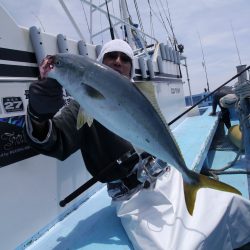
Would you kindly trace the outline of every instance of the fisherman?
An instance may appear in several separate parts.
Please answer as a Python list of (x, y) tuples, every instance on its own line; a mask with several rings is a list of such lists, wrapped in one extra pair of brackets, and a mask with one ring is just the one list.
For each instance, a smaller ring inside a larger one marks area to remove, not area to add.
[[(234, 94), (233, 87), (229, 86), (224, 86), (216, 92), (215, 93), (213, 96), (212, 107), (212, 112), (208, 115), (215, 116), (216, 114), (216, 110), (217, 106), (219, 106), (221, 110), (221, 119), (223, 123), (224, 123), (228, 130), (231, 126), (230, 115), (229, 109), (223, 105), (221, 105), (220, 99), (229, 94)], [(235, 100), (234, 104), (236, 102)]]
[[(86, 122), (79, 130), (77, 127), (79, 108), (79, 104), (75, 100), (70, 101), (69, 105), (63, 108), (60, 115), (54, 116), (64, 104), (62, 88), (57, 81), (51, 78), (44, 80), (40, 80), (31, 84), (29, 90), (29, 103), (27, 111), (27, 125), (25, 131), (27, 141), (36, 149), (41, 153), (58, 159), (63, 160), (75, 152), (80, 149), (87, 168), (91, 175), (102, 182), (108, 182), (108, 192), (113, 199), (117, 199), (121, 197), (130, 196), (135, 192), (144, 187), (152, 185), (152, 179), (140, 181), (137, 178), (137, 172), (134, 168), (140, 159), (145, 164), (153, 162), (153, 157), (146, 153), (144, 153), (139, 156), (131, 144), (108, 130), (95, 120), (90, 127)], [(134, 56), (131, 48), (127, 43), (122, 40), (116, 39), (104, 45), (97, 60), (108, 66), (133, 81), (134, 71)], [(157, 176), (167, 170), (165, 164), (157, 170), (154, 170)], [(108, 170), (105, 169), (109, 166)]]
[[(64, 107), (59, 114), (55, 114), (63, 105), (62, 87), (54, 80), (49, 78), (31, 84), (29, 90), (29, 102), (24, 133), (29, 144), (43, 154), (54, 157), (60, 160), (64, 160), (73, 153), (80, 149), (88, 171), (101, 182), (108, 183), (108, 192), (117, 208), (117, 213), (135, 249), (221, 249), (232, 249), (240, 246), (250, 241), (249, 231), (250, 225), (248, 221), (243, 219), (250, 211), (250, 203), (230, 193), (207, 189), (201, 189), (197, 194), (197, 201), (193, 216), (188, 213), (183, 196), (183, 181), (180, 173), (173, 168), (168, 167), (166, 163), (159, 161), (145, 152), (140, 152), (129, 143), (105, 128), (95, 120), (85, 122), (77, 128), (80, 107), (76, 101), (72, 100), (69, 105)], [(97, 60), (108, 66), (132, 80), (134, 75), (134, 60), (133, 51), (127, 43), (119, 39), (108, 42), (104, 45)], [(142, 169), (152, 169), (150, 175)], [(216, 205), (216, 209), (212, 211)]]

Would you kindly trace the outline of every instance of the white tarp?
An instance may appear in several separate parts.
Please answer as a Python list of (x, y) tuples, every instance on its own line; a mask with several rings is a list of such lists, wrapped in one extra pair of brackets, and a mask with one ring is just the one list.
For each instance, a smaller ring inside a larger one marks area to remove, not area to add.
[(148, 190), (144, 189), (134, 195), (130, 200), (121, 202), (114, 202), (117, 208), (117, 213), (135, 249), (148, 250), (146, 249), (169, 250), (192, 250), (196, 249), (219, 250), (228, 250), (240, 247), (250, 241), (250, 201), (238, 195), (205, 188), (198, 190), (194, 211), (192, 217), (187, 211), (184, 197), (182, 175), (172, 167), (171, 170), (159, 179), (154, 190)]

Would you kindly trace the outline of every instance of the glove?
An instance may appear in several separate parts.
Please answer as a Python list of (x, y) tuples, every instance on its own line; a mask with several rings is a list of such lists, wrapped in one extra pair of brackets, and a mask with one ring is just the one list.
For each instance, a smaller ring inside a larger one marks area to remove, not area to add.
[(36, 121), (41, 122), (45, 121), (52, 118), (64, 104), (62, 87), (61, 86), (57, 81), (51, 78), (47, 78), (30, 84), (29, 91), (29, 103), (27, 111), (31, 118)]

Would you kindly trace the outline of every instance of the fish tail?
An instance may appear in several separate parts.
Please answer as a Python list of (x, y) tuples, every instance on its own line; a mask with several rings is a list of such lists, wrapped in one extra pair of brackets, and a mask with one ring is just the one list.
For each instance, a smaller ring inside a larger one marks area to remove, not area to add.
[(229, 192), (242, 195), (241, 194), (241, 192), (235, 188), (227, 184), (213, 179), (203, 175), (192, 172), (192, 176), (194, 180), (191, 184), (183, 180), (184, 184), (184, 193), (187, 209), (190, 215), (194, 214), (193, 213), (194, 208), (195, 204), (197, 191), (201, 188), (211, 188), (217, 190)]

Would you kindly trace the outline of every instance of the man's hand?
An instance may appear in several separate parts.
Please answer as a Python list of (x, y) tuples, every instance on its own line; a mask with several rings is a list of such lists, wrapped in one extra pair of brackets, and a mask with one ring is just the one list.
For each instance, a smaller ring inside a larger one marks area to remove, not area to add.
[(44, 122), (53, 117), (63, 105), (64, 104), (62, 87), (61, 86), (57, 81), (51, 78), (48, 78), (32, 83), (29, 88), (29, 101), (28, 112), (32, 120), (38, 122)]

